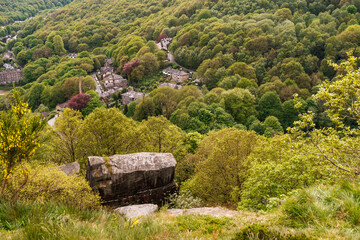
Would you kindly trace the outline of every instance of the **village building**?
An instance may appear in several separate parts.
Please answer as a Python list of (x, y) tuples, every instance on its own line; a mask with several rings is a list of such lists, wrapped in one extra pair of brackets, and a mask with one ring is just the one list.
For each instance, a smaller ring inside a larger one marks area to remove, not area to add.
[(76, 53), (70, 53), (65, 55), (73, 59), (77, 57), (78, 54)]
[(169, 79), (174, 82), (179, 83), (183, 82), (189, 79), (190, 75), (189, 73), (169, 67), (163, 70), (163, 74)]
[(128, 87), (127, 80), (122, 77), (122, 76), (115, 73), (113, 65), (112, 66), (113, 62), (111, 58), (106, 58), (105, 60), (104, 67), (101, 67), (99, 72), (92, 75), (92, 77), (96, 80), (97, 86), (96, 92), (98, 93), (101, 98), (105, 99), (110, 97), (115, 93), (117, 93)]
[(66, 103), (59, 104), (56, 106), (56, 110), (59, 111), (61, 111), (68, 106), (67, 105), (68, 102), (64, 102)]
[(100, 97), (103, 98), (104, 102), (106, 98), (110, 98), (114, 93), (117, 93), (121, 91), (123, 89), (118, 89), (112, 88), (110, 89), (105, 91), (101, 93)]
[(0, 73), (0, 85), (7, 85), (13, 83), (17, 83), (22, 80), (22, 70), (20, 69), (7, 69), (9, 70), (5, 70), (1, 72)]
[(159, 43), (159, 48), (162, 50), (168, 51), (168, 48), (171, 43), (173, 39), (171, 38), (163, 38)]
[(11, 70), (16, 69), (10, 64), (6, 63), (2, 66), (7, 70)]
[(11, 51), (9, 51), (5, 53), (2, 58), (3, 60), (7, 59), (11, 60), (15, 60), (15, 56), (13, 52)]
[(158, 86), (160, 87), (170, 87), (177, 90), (181, 88), (181, 85), (179, 85), (172, 83), (163, 83)]
[(146, 96), (146, 94), (142, 92), (130, 91), (122, 94), (121, 93), (122, 99), (122, 104), (125, 105), (126, 105), (132, 102), (138, 100), (136, 99), (140, 99)]
[(104, 67), (101, 67), (100, 70), (100, 74), (103, 75), (105, 74), (114, 72), (113, 62), (111, 58), (106, 58), (105, 61)]
[(106, 90), (114, 88), (121, 88), (121, 90), (128, 87), (127, 82), (127, 80), (125, 79), (120, 75), (112, 73), (104, 75), (103, 80), (104, 84), (104, 87)]

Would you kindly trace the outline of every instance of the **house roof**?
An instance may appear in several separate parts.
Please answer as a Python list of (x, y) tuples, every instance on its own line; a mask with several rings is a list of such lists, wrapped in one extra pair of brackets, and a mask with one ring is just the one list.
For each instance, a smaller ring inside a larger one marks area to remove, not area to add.
[(112, 62), (113, 64), (112, 58), (106, 58), (105, 63), (105, 64), (112, 65)]
[(186, 76), (190, 74), (183, 71), (179, 70), (169, 67), (163, 70), (164, 75), (165, 74), (171, 74), (179, 76)]
[(182, 86), (172, 83), (163, 83), (158, 86), (160, 87), (170, 87), (174, 89), (180, 89), (181, 87)]
[(138, 98), (141, 98), (145, 96), (145, 93), (142, 92), (130, 91), (122, 94), (120, 95), (125, 96), (136, 99)]

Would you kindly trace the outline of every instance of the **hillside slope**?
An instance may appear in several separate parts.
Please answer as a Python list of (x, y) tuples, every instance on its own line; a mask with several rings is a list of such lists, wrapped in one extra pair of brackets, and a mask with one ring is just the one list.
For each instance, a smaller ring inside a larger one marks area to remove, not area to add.
[[(345, 1), (288, 1), (200, 1), (177, 0), (157, 2), (152, 0), (142, 1), (137, 0), (121, 1), (84, 0), (75, 1), (55, 12), (39, 16), (26, 23), (25, 27), (19, 31), (17, 44), (24, 45), (15, 53), (22, 53), (16, 57), (23, 66), (41, 57), (48, 58), (56, 52), (52, 43), (53, 37), (57, 35), (61, 36), (65, 51), (70, 52), (88, 51), (97, 54), (103, 54), (113, 58), (117, 72), (125, 76), (124, 65), (144, 55), (148, 50), (139, 50), (146, 45), (155, 53), (151, 41), (155, 41), (161, 33), (175, 39), (170, 46), (176, 62), (187, 68), (196, 70), (196, 75), (209, 90), (218, 87), (228, 90), (237, 87), (248, 89), (259, 100), (266, 92), (275, 91), (282, 103), (290, 101), (295, 93), (305, 100), (317, 91), (319, 83), (326, 79), (332, 79), (335, 75), (334, 69), (328, 64), (329, 60), (339, 62), (346, 58), (346, 52), (351, 51), (355, 56), (359, 55), (358, 46), (360, 42), (360, 28), (358, 24), (360, 19), (360, 4), (359, 0)], [(132, 78), (137, 87), (142, 87), (149, 71), (138, 69)], [(49, 70), (45, 69), (24, 82), (33, 82)], [(295, 119), (288, 116), (283, 117), (289, 121), (282, 127), (287, 128)], [(320, 111), (317, 124), (324, 124), (324, 117)], [(13, 41), (8, 44), (8, 48), (12, 48), (17, 41)], [(267, 113), (260, 115), (260, 120), (265, 120)], [(159, 62), (164, 57), (158, 54)]]
[(56, 8), (64, 6), (73, 0), (50, 0), (46, 1), (38, 0), (3, 0), (0, 4), (0, 26), (10, 24), (16, 21), (22, 21), (27, 18), (35, 16), (38, 12), (42, 10)]

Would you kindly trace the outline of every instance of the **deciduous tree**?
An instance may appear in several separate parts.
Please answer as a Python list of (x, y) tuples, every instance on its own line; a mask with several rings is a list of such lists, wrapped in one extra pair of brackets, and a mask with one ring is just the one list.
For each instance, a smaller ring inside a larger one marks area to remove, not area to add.
[(81, 113), (79, 111), (67, 108), (66, 108), (55, 121), (55, 131), (57, 134), (58, 141), (56, 141), (56, 150), (61, 153), (62, 158), (60, 162), (73, 162), (78, 160), (82, 157), (80, 147), (79, 149), (79, 144), (81, 140), (79, 137), (80, 129), (83, 121)]

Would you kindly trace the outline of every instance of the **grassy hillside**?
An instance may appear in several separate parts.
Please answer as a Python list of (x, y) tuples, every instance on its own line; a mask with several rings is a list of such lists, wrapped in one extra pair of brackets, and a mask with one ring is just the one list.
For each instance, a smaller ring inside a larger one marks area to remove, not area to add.
[(141, 217), (137, 219), (129, 219), (114, 213), (109, 209), (81, 209), (57, 203), (31, 203), (26, 204), (22, 203), (12, 204), (1, 202), (0, 207), (0, 226), (2, 239), (130, 239), (231, 239), (235, 240), (256, 239), (300, 239), (304, 240), (317, 239), (358, 239), (360, 235), (359, 230), (359, 216), (358, 187), (346, 184), (330, 187), (318, 186), (300, 192), (287, 200), (283, 206), (278, 207), (269, 213), (257, 214), (250, 212), (239, 212), (238, 216), (233, 218), (227, 217), (218, 217), (195, 215), (176, 216), (169, 214), (165, 208), (149, 217)]

